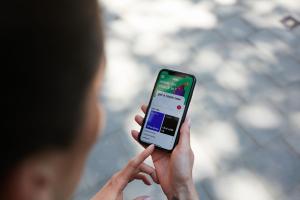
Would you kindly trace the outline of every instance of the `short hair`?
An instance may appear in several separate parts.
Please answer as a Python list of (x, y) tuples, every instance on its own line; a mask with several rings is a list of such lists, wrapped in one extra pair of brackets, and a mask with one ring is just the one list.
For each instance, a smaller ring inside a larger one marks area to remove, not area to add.
[[(2, 133), (0, 143), (1, 148), (0, 153), (0, 174), (1, 178), (5, 177), (14, 166), (25, 158), (37, 152), (49, 149), (64, 149), (73, 144), (82, 121), (84, 103), (88, 88), (99, 67), (104, 55), (104, 46), (101, 13), (97, 0), (58, 0), (38, 1), (30, 0), (28, 1), (20, 1), (6, 11), (0, 26), (1, 42), (1, 49), (5, 51), (2, 64), (11, 71), (6, 75), (11, 84), (6, 86), (9, 91), (5, 96), (6, 106), (10, 109), (6, 116), (5, 122), (8, 128), (7, 132)], [(16, 117), (9, 114), (16, 108)], [(11, 89), (11, 85), (16, 87)]]

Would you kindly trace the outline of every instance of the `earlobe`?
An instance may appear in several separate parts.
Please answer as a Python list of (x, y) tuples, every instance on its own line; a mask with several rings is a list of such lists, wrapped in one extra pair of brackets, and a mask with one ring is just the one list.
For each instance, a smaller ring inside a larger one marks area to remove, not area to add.
[(38, 197), (40, 197), (37, 199), (40, 199), (45, 200), (50, 199), (53, 183), (54, 185), (53, 175), (51, 172), (52, 170), (44, 166), (37, 166), (37, 169), (33, 172), (32, 179), (32, 186), (33, 186), (31, 195), (32, 194), (34, 194), (34, 198), (33, 196), (32, 199)]
[(41, 160), (37, 158), (25, 161), (21, 163), (12, 171), (8, 181), (7, 188), (8, 186), (7, 195), (9, 200), (46, 200), (50, 199), (53, 190), (55, 169), (54, 170), (54, 166), (51, 166), (51, 163), (47, 163), (44, 159)]

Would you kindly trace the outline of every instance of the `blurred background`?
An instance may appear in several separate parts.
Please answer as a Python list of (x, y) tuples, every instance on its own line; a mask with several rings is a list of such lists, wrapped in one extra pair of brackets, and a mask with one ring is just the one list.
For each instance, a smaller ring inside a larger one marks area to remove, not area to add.
[[(133, 119), (135, 114), (140, 112), (140, 105), (148, 102), (158, 72), (163, 66), (194, 74), (198, 80), (189, 111), (192, 118), (191, 139), (195, 155), (194, 180), (202, 200), (299, 200), (300, 196), (300, 22), (300, 0), (295, 0), (101, 0), (105, 14), (108, 62), (101, 100), (104, 104), (107, 116), (105, 129), (91, 153), (82, 180), (73, 200), (85, 200), (94, 195), (109, 178), (126, 164), (128, 160), (143, 149), (131, 138), (130, 129), (139, 129)], [(148, 195), (157, 200), (166, 199), (158, 185), (146, 186), (140, 181), (134, 181), (126, 188), (124, 199), (133, 199), (140, 195)]]

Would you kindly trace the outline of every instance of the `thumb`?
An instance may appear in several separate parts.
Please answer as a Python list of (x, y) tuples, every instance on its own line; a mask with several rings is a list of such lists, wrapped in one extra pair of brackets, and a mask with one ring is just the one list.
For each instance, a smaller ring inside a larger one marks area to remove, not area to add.
[(180, 132), (180, 136), (179, 143), (178, 143), (181, 148), (189, 148), (190, 146), (190, 127), (191, 121), (190, 117), (187, 117), (181, 127)]

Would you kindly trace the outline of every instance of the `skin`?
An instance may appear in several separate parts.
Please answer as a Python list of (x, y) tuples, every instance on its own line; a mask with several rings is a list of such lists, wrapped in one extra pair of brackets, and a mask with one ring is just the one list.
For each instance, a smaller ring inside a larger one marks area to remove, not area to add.
[[(8, 180), (0, 194), (1, 199), (14, 200), (61, 200), (69, 199), (74, 191), (79, 181), (86, 160), (89, 152), (98, 137), (99, 129), (102, 130), (103, 124), (101, 120), (104, 116), (102, 107), (99, 103), (97, 97), (100, 90), (104, 72), (104, 63), (102, 63), (100, 69), (91, 84), (86, 96), (84, 119), (76, 139), (73, 145), (67, 149), (61, 150), (55, 150), (51, 149), (40, 152), (27, 158), (21, 162), (13, 170)], [(192, 172), (194, 156), (190, 146), (190, 126), (187, 120), (182, 126), (180, 132), (181, 136), (178, 144), (171, 154), (156, 150), (153, 145), (148, 146), (144, 151), (129, 161), (125, 167), (114, 175), (91, 200), (119, 200), (123, 199), (123, 191), (129, 182), (136, 179), (141, 180), (147, 185), (151, 185), (150, 177), (155, 183), (160, 184), (167, 197), (172, 200), (178, 199), (183, 200), (197, 200), (198, 198), (192, 179)], [(145, 159), (151, 156), (154, 164), (154, 168), (144, 163)], [(142, 116), (136, 115), (135, 120), (140, 126), (143, 120)], [(136, 141), (138, 136), (138, 131), (132, 130), (132, 136)], [(141, 109), (145, 114), (146, 108), (144, 104)], [(138, 197), (137, 200), (147, 199), (145, 197)]]
[[(152, 155), (152, 158), (159, 182), (164, 192), (169, 199), (198, 199), (197, 193), (192, 179), (192, 172), (194, 160), (194, 155), (190, 145), (190, 119), (188, 118), (183, 124), (180, 130), (180, 137), (178, 145), (176, 146), (171, 154), (159, 150), (155, 150)], [(141, 115), (135, 115), (135, 121), (141, 126), (144, 119)], [(135, 130), (132, 130), (132, 134), (133, 138), (137, 141), (138, 136), (139, 132)], [(145, 104), (141, 108), (144, 113), (146, 113), (147, 107)]]

